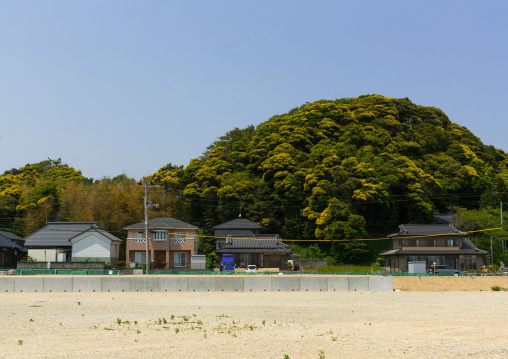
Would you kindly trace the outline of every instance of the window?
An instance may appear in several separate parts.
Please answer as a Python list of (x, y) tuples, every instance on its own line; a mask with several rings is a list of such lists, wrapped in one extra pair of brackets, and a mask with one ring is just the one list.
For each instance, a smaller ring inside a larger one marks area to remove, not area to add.
[(445, 257), (443, 256), (428, 256), (427, 258), (427, 262), (428, 266), (432, 266), (435, 261), (436, 265), (444, 265), (445, 263)]
[(446, 242), (446, 246), (449, 247), (455, 247), (455, 239), (447, 239)]
[(463, 255), (459, 256), (459, 269), (462, 270), (477, 269), (476, 264), (476, 256), (474, 255)]
[(175, 243), (185, 243), (186, 241), (186, 233), (176, 233), (175, 236)]
[(146, 252), (135, 252), (135, 257), (134, 257), (136, 265), (136, 267), (141, 267), (145, 264), (146, 260)]
[(186, 253), (184, 252), (178, 252), (174, 254), (174, 266), (177, 267), (185, 267), (186, 265)]
[(436, 245), (436, 239), (426, 239), (425, 242), (425, 246), (428, 247), (435, 247)]
[(419, 239), (410, 239), (409, 242), (409, 247), (419, 247)]
[(143, 232), (136, 232), (135, 243), (146, 243), (145, 233)]
[(164, 241), (166, 240), (166, 236), (167, 232), (164, 230), (155, 230), (154, 233), (154, 241)]

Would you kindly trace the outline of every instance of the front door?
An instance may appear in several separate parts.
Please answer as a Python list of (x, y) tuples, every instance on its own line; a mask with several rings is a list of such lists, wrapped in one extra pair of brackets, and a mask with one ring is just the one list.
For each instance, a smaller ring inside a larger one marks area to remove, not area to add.
[(162, 268), (166, 267), (166, 251), (155, 250), (155, 267), (159, 269), (164, 269)]
[(446, 265), (450, 267), (452, 269), (456, 269), (456, 259), (454, 258), (446, 258)]

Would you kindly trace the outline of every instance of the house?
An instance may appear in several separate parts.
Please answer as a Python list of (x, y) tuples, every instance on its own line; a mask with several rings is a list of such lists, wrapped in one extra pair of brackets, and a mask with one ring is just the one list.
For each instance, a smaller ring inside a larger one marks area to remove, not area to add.
[(19, 237), (6, 229), (0, 229), (0, 268), (16, 268), (17, 261), (23, 258), (24, 255), (26, 255), (27, 251), (24, 245), (25, 240)]
[(28, 250), (28, 255), (37, 261), (52, 262), (66, 262), (70, 261), (74, 262), (85, 261), (100, 261), (114, 265), (119, 257), (119, 251), (121, 240), (102, 229), (98, 226), (97, 222), (48, 222), (44, 227), (26, 237), (25, 244)]
[[(199, 228), (174, 218), (159, 217), (148, 221), (149, 254), (152, 262), (152, 268), (185, 268), (191, 264), (191, 256), (197, 254), (199, 238), (198, 236)], [(126, 261), (126, 265), (132, 267), (140, 267), (146, 264), (146, 245), (145, 222), (141, 222), (125, 227), (128, 232), (126, 243), (127, 248)]]
[(244, 267), (248, 265), (255, 265), (259, 268), (271, 268), (288, 269), (288, 261), (292, 252), (288, 245), (283, 243), (278, 234), (262, 234), (265, 228), (247, 219), (238, 218), (213, 227), (216, 240), (216, 248), (215, 253), (219, 255), (226, 254), (233, 254), (234, 261), (237, 267)]
[(453, 269), (466, 270), (473, 270), (481, 268), (484, 264), (484, 256), (488, 254), (487, 252), (479, 249), (467, 238), (468, 234), (460, 231), (450, 224), (407, 224), (398, 226), (398, 232), (386, 236), (392, 239), (392, 249), (380, 254), (385, 257), (385, 266), (390, 268), (390, 272), (408, 272), (408, 262), (425, 261), (429, 270), (432, 266), (434, 262), (437, 265), (447, 265)]

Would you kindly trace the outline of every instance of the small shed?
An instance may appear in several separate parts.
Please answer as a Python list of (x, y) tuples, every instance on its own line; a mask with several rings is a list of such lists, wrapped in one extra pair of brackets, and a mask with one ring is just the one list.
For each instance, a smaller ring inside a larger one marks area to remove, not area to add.
[(426, 273), (426, 262), (424, 261), (415, 261), (411, 262), (408, 262), (408, 273), (412, 273), (417, 274)]
[(191, 258), (191, 269), (194, 270), (206, 270), (206, 255), (192, 255)]

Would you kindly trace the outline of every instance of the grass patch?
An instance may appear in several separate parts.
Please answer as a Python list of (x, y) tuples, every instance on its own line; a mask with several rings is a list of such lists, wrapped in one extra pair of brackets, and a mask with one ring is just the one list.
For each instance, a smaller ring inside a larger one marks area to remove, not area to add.
[(494, 291), (505, 291), (508, 289), (506, 288), (501, 287), (499, 286), (493, 286), (490, 288)]

